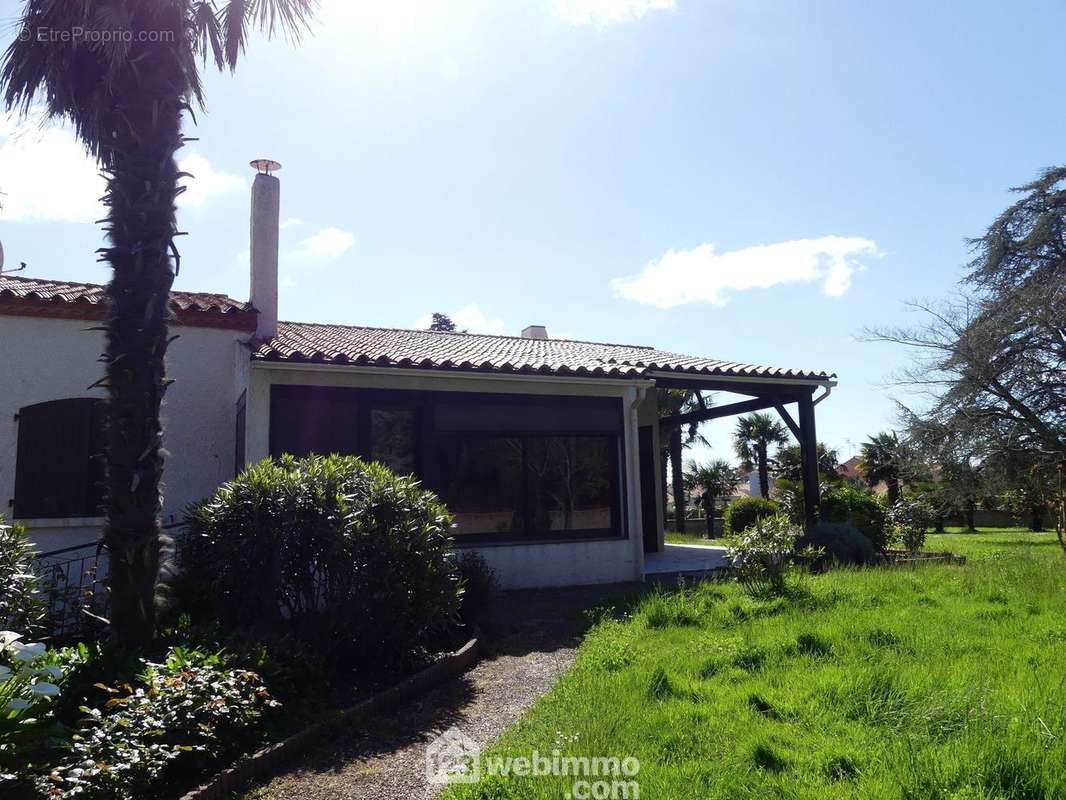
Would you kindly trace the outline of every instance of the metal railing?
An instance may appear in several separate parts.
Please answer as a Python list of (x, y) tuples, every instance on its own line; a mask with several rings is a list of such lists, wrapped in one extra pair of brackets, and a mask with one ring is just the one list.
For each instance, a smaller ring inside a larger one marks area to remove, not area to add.
[[(101, 539), (38, 554), (34, 562), (34, 568), (39, 581), (39, 591), (47, 605), (47, 627), (50, 640), (93, 640), (100, 637), (106, 627), (110, 609), (110, 596), (107, 585), (108, 559)], [(176, 538), (185, 526), (182, 522), (162, 526), (169, 536)]]
[(102, 541), (92, 541), (39, 554), (35, 561), (35, 569), (39, 582), (39, 590), (47, 605), (47, 628), (51, 639), (61, 640), (74, 638), (93, 639), (99, 637), (107, 611), (107, 593), (106, 588), (107, 558), (102, 556)]

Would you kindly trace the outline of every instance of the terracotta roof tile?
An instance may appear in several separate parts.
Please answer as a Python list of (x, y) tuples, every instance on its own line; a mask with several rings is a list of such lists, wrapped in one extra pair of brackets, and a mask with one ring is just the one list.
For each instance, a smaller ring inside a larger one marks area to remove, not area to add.
[[(14, 309), (23, 308), (57, 312), (47, 316), (64, 316), (98, 318), (103, 315), (106, 305), (105, 288), (101, 285), (25, 277), (14, 275), (1, 275), (0, 280), (0, 302)], [(235, 300), (224, 294), (175, 291), (171, 293), (170, 306), (179, 321), (191, 325), (202, 319), (206, 325), (209, 318), (225, 318), (242, 323), (233, 327), (246, 327), (249, 321), (254, 331), (254, 310), (249, 303)]]
[(271, 361), (431, 368), (513, 373), (639, 378), (652, 370), (709, 376), (777, 378), (822, 381), (835, 377), (832, 373), (767, 367), (678, 354), (649, 347), (555, 339), (542, 340), (516, 337), (310, 323), (280, 322), (277, 336), (263, 343), (253, 354), (254, 359)]

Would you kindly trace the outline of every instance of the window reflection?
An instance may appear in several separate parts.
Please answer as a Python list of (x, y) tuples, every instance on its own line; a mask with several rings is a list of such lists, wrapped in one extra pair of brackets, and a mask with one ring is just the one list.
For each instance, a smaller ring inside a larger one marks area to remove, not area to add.
[(398, 474), (406, 475), (416, 471), (416, 429), (417, 415), (415, 409), (408, 407), (371, 408), (370, 421), (371, 460), (380, 461)]

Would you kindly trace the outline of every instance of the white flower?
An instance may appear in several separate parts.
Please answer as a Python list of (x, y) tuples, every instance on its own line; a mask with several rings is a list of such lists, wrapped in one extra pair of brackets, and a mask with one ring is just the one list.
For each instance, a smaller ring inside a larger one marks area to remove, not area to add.
[(11, 631), (0, 631), (0, 646), (11, 644), (21, 638), (21, 634)]
[(30, 708), (31, 704), (29, 701), (21, 698), (13, 698), (5, 705), (5, 710), (24, 710)]
[(49, 665), (41, 668), (39, 672), (43, 675), (48, 675), (54, 679), (61, 679), (64, 675), (64, 671), (60, 666)]
[(60, 694), (60, 688), (55, 684), (48, 682), (38, 682), (32, 686), (33, 693), (42, 696), (52, 697)]
[(15, 658), (20, 661), (30, 661), (43, 656), (47, 651), (46, 646), (42, 643), (29, 643), (25, 644), (17, 642), (13, 644), (15, 651)]

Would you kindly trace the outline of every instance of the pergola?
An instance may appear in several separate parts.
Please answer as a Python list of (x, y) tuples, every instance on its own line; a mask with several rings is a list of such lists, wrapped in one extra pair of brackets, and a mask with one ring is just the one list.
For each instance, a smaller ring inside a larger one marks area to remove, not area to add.
[[(675, 373), (661, 373), (653, 376), (659, 388), (678, 388), (692, 391), (702, 407), (697, 410), (660, 419), (660, 431), (664, 433), (676, 427), (773, 408), (798, 441), (801, 450), (804, 505), (807, 523), (812, 523), (818, 519), (819, 487), (815, 407), (828, 397), (837, 382), (834, 378), (817, 379), (803, 379), (767, 376), (742, 378), (691, 376), (679, 375)], [(726, 392), (751, 398), (720, 405), (712, 405), (702, 396), (702, 392)], [(797, 405), (795, 416), (787, 408), (793, 404)]]

